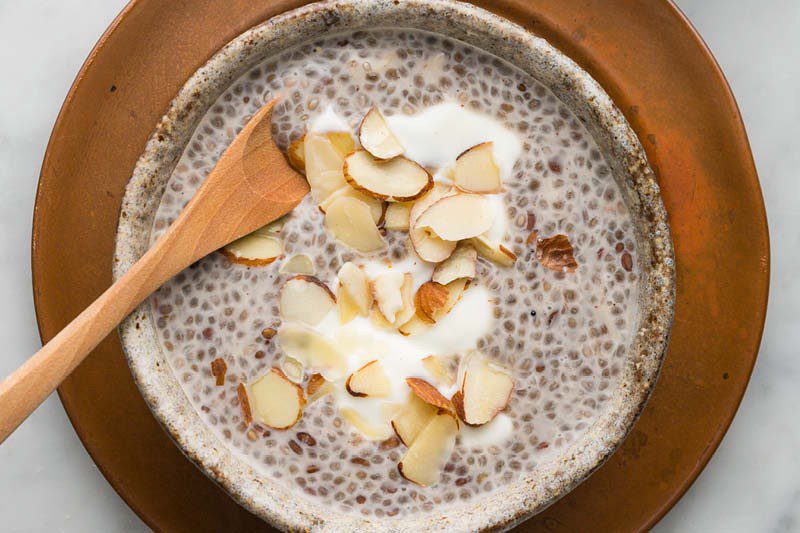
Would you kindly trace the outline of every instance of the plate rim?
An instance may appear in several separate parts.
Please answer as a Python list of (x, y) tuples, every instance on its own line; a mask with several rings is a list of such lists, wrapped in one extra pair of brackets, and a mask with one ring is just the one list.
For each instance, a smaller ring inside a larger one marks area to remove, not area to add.
[[(765, 255), (762, 259), (764, 281), (757, 321), (753, 324), (755, 347), (749, 361), (741, 390), (736, 393), (735, 404), (717, 429), (712, 440), (700, 456), (695, 467), (683, 482), (657, 510), (643, 527), (648, 529), (657, 523), (683, 496), (704, 469), (721, 442), (738, 410), (745, 393), (757, 359), (762, 338), (768, 302), (770, 273), (770, 246), (767, 215), (761, 187), (750, 144), (738, 105), (724, 73), (702, 37), (673, 0), (659, 0), (684, 27), (718, 80), (727, 100), (726, 104), (735, 112), (731, 121), (737, 128), (737, 139), (742, 142), (750, 182), (758, 210), (756, 218), (764, 223), (757, 229), (763, 239)], [(31, 243), (31, 263), (34, 304), (40, 339), (44, 342), (48, 337), (41, 310), (45, 298), (39, 286), (42, 266), (46, 261), (40, 256), (39, 243), (42, 230), (42, 210), (43, 198), (50, 183), (57, 179), (48, 173), (53, 149), (63, 135), (65, 118), (89, 71), (111, 36), (142, 6), (146, 4), (146, 0), (131, 0), (113, 20), (94, 46), (79, 70), (60, 109), (47, 145), (41, 168), (35, 195)], [(74, 407), (69, 397), (59, 388), (58, 393), (67, 415), (88, 454), (109, 483), (131, 509), (152, 529), (158, 530), (158, 526), (120, 482), (106, 464), (97, 461), (91, 446), (86, 443), (90, 437), (75, 416)], [(574, 59), (595, 76), (579, 59)]]

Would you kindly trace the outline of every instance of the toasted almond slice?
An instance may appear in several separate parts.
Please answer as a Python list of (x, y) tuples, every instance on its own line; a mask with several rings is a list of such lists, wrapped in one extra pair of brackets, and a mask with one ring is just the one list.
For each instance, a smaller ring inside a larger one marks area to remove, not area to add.
[(304, 377), (304, 367), (302, 363), (291, 357), (286, 356), (281, 363), (281, 369), (288, 378), (297, 383), (302, 382)]
[(464, 292), (469, 287), (470, 279), (462, 278), (454, 281), (445, 286), (447, 290), (447, 299), (444, 305), (437, 310), (432, 312), (432, 317), (426, 316), (417, 308), (417, 312), (408, 322), (401, 326), (398, 330), (403, 336), (417, 335), (423, 333), (429, 329), (432, 324), (446, 316), (460, 300)]
[(344, 157), (332, 142), (324, 133), (310, 132), (305, 136), (304, 145), (304, 151), (306, 178), (309, 183), (314, 201), (319, 204), (336, 191), (344, 187), (346, 183), (343, 172)]
[(333, 308), (336, 304), (335, 296), (325, 283), (314, 276), (298, 275), (285, 282), (280, 291), (279, 304), (281, 317), (286, 321), (300, 321), (312, 325), (318, 324)]
[(421, 432), (417, 436), (398, 464), (398, 470), (403, 477), (412, 482), (422, 486), (429, 486), (438, 482), (441, 471), (449, 459), (453, 451), (458, 430), (458, 422), (453, 414), (441, 413), (434, 416)]
[(389, 330), (394, 329), (393, 325), (389, 323), (380, 311), (377, 306), (372, 308), (369, 318), (373, 326), (379, 329), (385, 329)]
[(542, 265), (551, 270), (558, 272), (573, 272), (577, 269), (578, 265), (574, 257), (574, 250), (567, 235), (560, 234), (549, 238), (537, 239), (536, 257)]
[(388, 204), (385, 215), (384, 227), (388, 230), (408, 231), (409, 227), (410, 214), (413, 204), (412, 202), (396, 202)]
[(495, 217), (495, 210), (491, 202), (486, 197), (474, 194), (459, 193), (442, 198), (426, 209), (415, 222), (415, 227), (428, 228), (437, 236), (446, 241), (457, 241), (478, 236), (490, 229)]
[(245, 426), (249, 426), (253, 420), (251, 405), (249, 399), (246, 387), (244, 383), (239, 383), (237, 390), (237, 395)]
[(349, 323), (353, 319), (360, 314), (360, 310), (350, 295), (345, 290), (344, 291), (340, 283), (337, 298), (337, 302), (339, 313), (340, 321), (342, 325)]
[(255, 234), (265, 236), (278, 236), (281, 232), (283, 228), (288, 217), (288, 215), (285, 215), (262, 227), (252, 233)]
[(333, 384), (328, 381), (319, 373), (315, 373), (310, 376), (306, 389), (309, 404), (326, 395), (333, 392), (334, 390)]
[(455, 248), (457, 243), (443, 240), (436, 235), (428, 228), (416, 227), (412, 227), (409, 232), (410, 238), (415, 251), (420, 258), (426, 261), (436, 263), (445, 260), (452, 252)]
[(453, 412), (453, 407), (449, 399), (444, 396), (432, 385), (428, 382), (420, 378), (410, 377), (405, 381), (413, 393), (423, 401), (441, 410)]
[(417, 436), (426, 426), (437, 412), (437, 408), (419, 399), (415, 394), (410, 395), (407, 404), (391, 419), (391, 424), (397, 436), (404, 445), (411, 446)]
[(413, 249), (421, 259), (431, 262), (439, 262), (445, 260), (453, 252), (457, 243), (443, 240), (427, 229), (417, 225), (417, 221), (424, 212), (432, 205), (450, 193), (450, 188), (437, 182), (432, 189), (425, 195), (414, 203), (410, 212), (409, 223), (409, 236)]
[[(291, 166), (300, 173), (305, 173), (305, 136), (297, 139), (290, 144), (287, 150), (287, 157)], [(331, 141), (332, 145), (341, 156), (343, 158), (348, 154), (353, 151), (355, 144), (353, 138), (349, 132), (327, 132), (323, 134), (327, 139)]]
[(384, 205), (383, 201), (361, 192), (354, 189), (348, 185), (334, 192), (319, 204), (319, 209), (325, 214), (332, 203), (339, 198), (345, 197), (349, 197), (357, 199), (368, 205), (373, 219), (376, 225), (378, 225), (383, 214)]
[(253, 409), (256, 420), (273, 429), (286, 429), (294, 425), (301, 417), (305, 399), (302, 388), (288, 379), (280, 369), (272, 368), (269, 372), (252, 384), (250, 388)]
[(433, 281), (428, 281), (421, 285), (417, 291), (415, 297), (416, 310), (420, 317), (432, 323), (436, 321), (434, 317), (444, 308), (448, 300), (449, 292), (446, 286)]
[(455, 373), (452, 370), (450, 358), (446, 358), (443, 356), (430, 355), (422, 359), (422, 363), (425, 368), (434, 378), (438, 385), (445, 387), (450, 387), (455, 385), (456, 379)]
[(400, 311), (397, 314), (393, 325), (397, 327), (401, 326), (410, 320), (415, 315), (414, 292), (414, 283), (412, 274), (408, 273), (404, 273), (403, 279), (403, 283), (401, 287), (402, 307)]
[(483, 235), (481, 235), (468, 240), (474, 246), (479, 256), (501, 266), (508, 267), (512, 266), (518, 257), (510, 250), (501, 244), (493, 242)]
[(312, 276), (315, 274), (316, 269), (310, 257), (305, 254), (297, 254), (292, 256), (281, 265), (279, 272), (283, 274), (300, 274)]
[(339, 154), (344, 158), (355, 149), (355, 141), (350, 132), (344, 131), (338, 132), (327, 132), (323, 135), (330, 140), (332, 144)]
[(405, 336), (417, 335), (423, 333), (429, 329), (431, 324), (427, 319), (421, 318), (419, 313), (415, 313), (407, 322), (398, 328), (399, 333)]
[(374, 424), (368, 421), (355, 410), (349, 407), (344, 407), (339, 410), (341, 416), (367, 438), (371, 440), (386, 440), (392, 436), (392, 430), (389, 424)]
[(495, 193), (501, 189), (501, 179), (499, 169), (494, 160), (492, 142), (484, 142), (468, 149), (457, 157), (454, 172), (454, 182), (456, 187), (462, 191), (476, 193)]
[(388, 397), (391, 393), (391, 384), (382, 366), (379, 361), (375, 360), (368, 363), (357, 370), (347, 378), (345, 385), (347, 392), (353, 396), (360, 397)]
[(281, 256), (282, 252), (282, 244), (280, 239), (274, 236), (254, 232), (243, 237), (229, 244), (222, 249), (222, 253), (232, 262), (249, 266), (264, 266), (271, 263)]
[(400, 311), (404, 309), (403, 300), (402, 288), (406, 278), (402, 272), (394, 271), (384, 273), (380, 274), (374, 278), (371, 284), (373, 295), (378, 308), (383, 316), (390, 325), (394, 324)]
[(377, 160), (364, 150), (357, 150), (345, 158), (344, 169), (345, 179), (353, 188), (380, 199), (392, 202), (404, 202), (419, 198), (433, 186), (433, 179), (426, 169), (411, 160), (401, 157), (397, 157), (385, 162)]
[(461, 278), (447, 284), (448, 294), (448, 298), (443, 308), (433, 317), (436, 322), (449, 313), (461, 299), (464, 293), (469, 286), (471, 280), (465, 278)]
[(311, 328), (298, 323), (289, 323), (283, 324), (275, 338), (284, 353), (302, 363), (306, 368), (310, 368), (321, 373), (329, 380), (336, 380), (343, 376), (347, 369), (346, 359), (330, 341)]
[(215, 378), (215, 382), (216, 386), (223, 386), (225, 382), (225, 378), (227, 371), (227, 364), (223, 358), (217, 358), (211, 362), (211, 373)]
[(391, 131), (385, 119), (378, 109), (373, 106), (367, 113), (361, 123), (358, 135), (361, 146), (375, 158), (383, 160), (390, 159), (403, 154), (403, 148), (400, 142), (397, 138)]
[(438, 283), (445, 285), (457, 279), (465, 278), (469, 279), (473, 279), (476, 275), (477, 252), (474, 246), (466, 242), (461, 242), (447, 259), (435, 267), (432, 276), (432, 281)]
[(325, 217), (325, 224), (327, 228), (334, 236), (348, 246), (364, 253), (374, 252), (385, 247), (383, 239), (372, 216), (370, 208), (364, 203), (352, 197), (343, 197), (338, 199), (330, 205)]
[(291, 142), (287, 150), (287, 158), (291, 166), (300, 173), (305, 173), (305, 152), (304, 137), (301, 137)]
[(413, 297), (413, 278), (411, 274), (391, 271), (376, 276), (371, 285), (374, 298), (378, 309), (390, 328), (401, 326), (411, 319), (415, 312)]
[(474, 354), (468, 359), (462, 378), (461, 387), (451, 399), (460, 419), (470, 426), (478, 426), (490, 422), (501, 411), (507, 408), (514, 386), (514, 381), (509, 372), (494, 365), (478, 354)]
[(350, 297), (358, 309), (362, 316), (367, 316), (372, 305), (373, 301), (373, 295), (369, 280), (363, 270), (351, 262), (346, 262), (342, 266), (337, 274), (342, 288)]

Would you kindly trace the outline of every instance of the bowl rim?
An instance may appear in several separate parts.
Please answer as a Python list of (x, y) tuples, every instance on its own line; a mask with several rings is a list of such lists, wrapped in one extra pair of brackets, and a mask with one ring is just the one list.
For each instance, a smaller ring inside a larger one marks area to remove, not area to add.
[[(477, 7), (448, 0), (410, 0), (401, 4), (385, 0), (343, 0), (308, 5), (283, 13), (239, 35), (219, 51), (186, 82), (153, 133), (126, 189), (117, 235), (113, 276), (118, 279), (143, 252), (141, 233), (149, 234), (148, 206), (143, 206), (137, 194), (152, 188), (167, 169), (170, 173), (197, 122), (211, 103), (203, 101), (202, 92), (216, 96), (254, 62), (263, 57), (263, 48), (285, 48), (319, 34), (367, 26), (383, 18), (394, 21), (419, 20), (419, 25), (400, 23), (383, 25), (420, 27), (429, 30), (438, 23), (453, 24), (472, 38), (486, 39), (481, 47), (520, 66), (526, 59), (538, 62), (537, 78), (544, 82), (584, 120), (612, 166), (615, 177), (636, 193), (627, 199), (650, 248), (639, 261), (644, 262), (642, 315), (619, 389), (625, 390), (611, 416), (599, 418), (592, 443), (583, 438), (572, 449), (573, 457), (554, 465), (546, 479), (527, 480), (495, 492), (480, 503), (493, 509), (491, 514), (457, 507), (458, 516), (423, 517), (417, 525), (453, 528), (506, 528), (542, 510), (586, 478), (609, 457), (631, 429), (655, 383), (665, 354), (674, 313), (675, 275), (672, 244), (667, 217), (654, 176), (635, 133), (603, 89), (573, 61), (546, 42), (513, 23)], [(285, 528), (325, 527), (353, 530), (369, 529), (371, 522), (347, 515), (331, 517), (330, 509), (315, 510), (313, 505), (295, 505), (282, 489), (261, 482), (250, 467), (235, 462), (220, 441), (201, 422), (166, 365), (153, 356), (153, 344), (148, 345), (148, 313), (144, 303), (121, 325), (121, 334), (126, 357), (137, 384), (150, 409), (182, 451), (212, 479), (224, 487), (239, 503), (272, 523)]]

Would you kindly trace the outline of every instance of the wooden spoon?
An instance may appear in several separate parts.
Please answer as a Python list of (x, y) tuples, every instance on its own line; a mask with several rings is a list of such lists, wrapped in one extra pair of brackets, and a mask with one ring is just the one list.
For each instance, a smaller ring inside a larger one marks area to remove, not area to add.
[(304, 178), (289, 166), (287, 160), (273, 141), (271, 131), (272, 110), (277, 100), (272, 100), (251, 119), (220, 158), (217, 164), (177, 219), (147, 252), (118, 280), (49, 342), (0, 384), (0, 444), (4, 441), (27, 417), (126, 316), (166, 281), (202, 257), (292, 211), (310, 189)]

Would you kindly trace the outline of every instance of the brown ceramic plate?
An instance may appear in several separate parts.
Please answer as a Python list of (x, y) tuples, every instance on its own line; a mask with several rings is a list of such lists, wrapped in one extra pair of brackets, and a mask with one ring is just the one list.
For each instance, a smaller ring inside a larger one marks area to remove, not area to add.
[[(670, 216), (677, 261), (678, 299), (670, 349), (656, 390), (629, 438), (608, 463), (569, 495), (523, 526), (522, 530), (643, 530), (653, 525), (684, 493), (714, 452), (736, 411), (756, 357), (766, 309), (769, 272), (769, 251), (764, 207), (749, 146), (735, 102), (713, 57), (680, 12), (667, 1), (587, 0), (575, 2), (496, 0), (479, 4), (532, 30), (572, 57), (604, 86), (637, 132), (660, 179), (663, 198)], [(48, 340), (110, 284), (114, 236), (122, 191), (153, 127), (187, 78), (220, 47), (243, 31), (273, 15), (304, 3), (296, 0), (191, 2), (134, 0), (105, 33), (80, 72), (57, 121), (44, 162), (36, 203), (33, 234), (34, 295), (42, 339)], [(268, 526), (241, 508), (187, 460), (154, 420), (134, 384), (116, 335), (105, 340), (59, 389), (63, 404), (87, 449), (114, 488), (153, 529), (174, 531), (269, 530)]]

